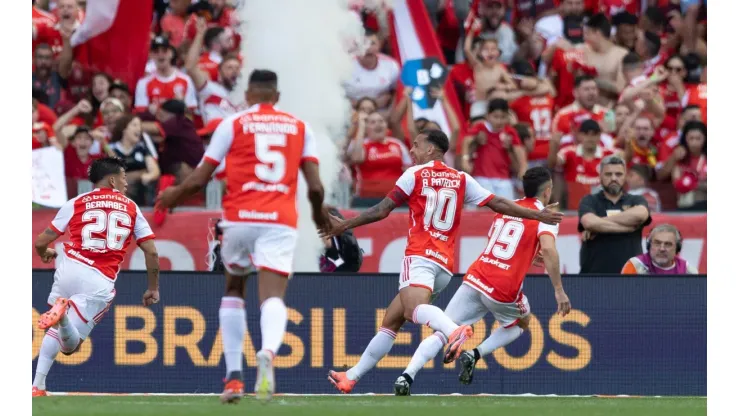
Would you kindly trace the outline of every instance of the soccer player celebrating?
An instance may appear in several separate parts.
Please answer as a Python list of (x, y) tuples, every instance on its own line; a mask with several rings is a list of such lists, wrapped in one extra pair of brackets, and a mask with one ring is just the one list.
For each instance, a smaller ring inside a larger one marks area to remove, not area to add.
[[(78, 351), (82, 343), (108, 310), (115, 296), (114, 284), (126, 251), (133, 237), (144, 253), (148, 277), (148, 287), (143, 296), (143, 305), (149, 306), (159, 301), (159, 261), (152, 230), (136, 204), (125, 196), (127, 185), (124, 162), (115, 158), (103, 158), (93, 162), (89, 171), (89, 179), (97, 187), (92, 191), (78, 196), (63, 205), (47, 229), (36, 238), (35, 250), (45, 264), (57, 259), (54, 281), (48, 299), (51, 309), (40, 317), (38, 327), (47, 331), (41, 344), (32, 391), (32, 397), (46, 396), (46, 378), (58, 352), (69, 355)], [(70, 242), (64, 244), (61, 254), (48, 247), (63, 234), (69, 229)]]
[(451, 362), (460, 356), (462, 344), (473, 334), (470, 325), (458, 325), (435, 306), (429, 304), (432, 297), (442, 291), (449, 282), (454, 268), (454, 250), (463, 204), (476, 204), (508, 216), (535, 220), (550, 224), (558, 224), (563, 215), (544, 207), (526, 206), (495, 196), (481, 187), (470, 175), (446, 166), (442, 160), (449, 147), (449, 140), (443, 132), (436, 130), (425, 130), (414, 139), (411, 154), (417, 165), (407, 169), (397, 181), (396, 186), (383, 201), (354, 218), (343, 220), (332, 217), (333, 228), (326, 235), (338, 235), (349, 229), (382, 220), (397, 206), (408, 202), (410, 225), (409, 236), (399, 282), (399, 292), (389, 305), (379, 331), (366, 348), (358, 364), (345, 373), (330, 371), (329, 380), (341, 392), (350, 393), (357, 381), (390, 351), (397, 332), (405, 321), (426, 325), (438, 331), (442, 342), (449, 342), (445, 355), (445, 362)]
[[(491, 335), (473, 350), (463, 352), (460, 358), (461, 367), (460, 380), (464, 385), (472, 382), (475, 365), (480, 358), (514, 341), (528, 328), (530, 309), (527, 298), (522, 291), (525, 275), (536, 255), (540, 252), (546, 270), (552, 282), (559, 313), (566, 316), (572, 307), (562, 285), (558, 254), (555, 242), (559, 227), (535, 220), (497, 214), (489, 232), (489, 242), (481, 255), (471, 266), (463, 279), (463, 283), (450, 301), (444, 313), (456, 324), (465, 326), (476, 322), (491, 312), (500, 325)], [(419, 370), (438, 353), (444, 344), (444, 333), (436, 332), (421, 343), (403, 374), (395, 381), (394, 388), (396, 395), (410, 395), (410, 386)], [(552, 191), (552, 181), (549, 171), (543, 167), (535, 167), (527, 171), (523, 177), (524, 199), (517, 200), (516, 204), (524, 208), (541, 209), (549, 202)]]
[(165, 189), (158, 199), (158, 205), (164, 208), (175, 206), (205, 187), (221, 162), (225, 160), (226, 194), (223, 199), (224, 215), (219, 227), (224, 231), (221, 252), (226, 271), (226, 290), (219, 312), (227, 374), (225, 386), (221, 399), (224, 403), (237, 403), (243, 395), (242, 367), (244, 338), (246, 331), (246, 314), (244, 303), (247, 275), (256, 269), (258, 273), (262, 339), (262, 348), (257, 353), (257, 375), (255, 391), (259, 400), (269, 400), (274, 392), (273, 359), (282, 343), (287, 323), (287, 309), (283, 300), (292, 268), (298, 235), (297, 230), (298, 215), (296, 207), (299, 167), (306, 179), (309, 199), (312, 205), (314, 221), (319, 228), (330, 228), (328, 213), (323, 205), (324, 191), (319, 175), (316, 143), (311, 129), (305, 122), (274, 107), (280, 96), (277, 86), (277, 74), (268, 70), (256, 70), (250, 75), (246, 97), (249, 108), (225, 118), (215, 130), (201, 164), (180, 185)]

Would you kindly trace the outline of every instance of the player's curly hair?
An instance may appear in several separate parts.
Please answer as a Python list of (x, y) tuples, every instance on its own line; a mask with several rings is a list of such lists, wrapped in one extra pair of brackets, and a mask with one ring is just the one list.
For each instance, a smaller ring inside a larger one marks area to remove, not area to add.
[(421, 132), (421, 134), (425, 135), (427, 140), (440, 150), (443, 155), (449, 150), (449, 140), (447, 136), (443, 131), (434, 129), (426, 129)]

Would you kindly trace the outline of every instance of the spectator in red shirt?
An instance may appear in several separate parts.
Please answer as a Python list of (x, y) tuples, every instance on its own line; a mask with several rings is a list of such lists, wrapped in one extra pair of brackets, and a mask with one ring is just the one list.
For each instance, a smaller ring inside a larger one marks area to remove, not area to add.
[(353, 109), (353, 113), (351, 117), (351, 123), (349, 129), (348, 129), (346, 145), (344, 148), (345, 152), (347, 147), (358, 133), (361, 137), (365, 137), (365, 132), (358, 132), (359, 120), (361, 114), (365, 114), (366, 116), (375, 112), (378, 110), (375, 100), (369, 97), (363, 97), (356, 101)]
[[(494, 99), (489, 102), (485, 121), (475, 124), (471, 127), (463, 141), (462, 158), (461, 165), (463, 170), (471, 174), (484, 188), (501, 197), (511, 199), (515, 199), (515, 185), (512, 179), (512, 172), (516, 172), (516, 177), (521, 178), (527, 168), (526, 152), (515, 129), (509, 125), (509, 106), (505, 99)], [(471, 153), (475, 153), (475, 157), (471, 157)]]
[(661, 140), (659, 147), (658, 158), (658, 162), (657, 166), (659, 179), (667, 179), (670, 175), (670, 171), (661, 173), (662, 166), (671, 156), (675, 148), (679, 145), (683, 127), (688, 123), (694, 121), (703, 122), (703, 117), (700, 107), (693, 105), (689, 105), (683, 109), (678, 121), (678, 130), (667, 133), (661, 132), (660, 136)]
[(573, 209), (578, 206), (580, 200), (585, 196), (591, 193), (600, 183), (600, 178), (598, 168), (600, 162), (605, 157), (615, 153), (611, 150), (607, 149), (600, 145), (601, 128), (598, 122), (589, 119), (582, 123), (578, 131), (578, 144), (567, 146), (563, 148), (557, 153), (556, 157), (549, 160), (550, 167), (561, 169), (567, 186), (567, 209)]
[(187, 107), (194, 110), (197, 106), (196, 92), (192, 80), (187, 74), (183, 73), (174, 66), (175, 56), (175, 50), (166, 38), (160, 37), (153, 38), (150, 47), (156, 68), (153, 73), (138, 80), (136, 88), (134, 105), (137, 113), (150, 112), (149, 117), (153, 116), (161, 103), (171, 99), (185, 100)]
[(185, 25), (188, 14), (188, 9), (191, 3), (191, 0), (169, 0), (169, 6), (165, 14), (160, 20), (161, 34), (167, 37), (173, 45), (177, 48), (179, 47), (183, 40), (185, 32)]
[(358, 117), (358, 125), (357, 134), (347, 149), (349, 162), (355, 169), (357, 178), (357, 188), (356, 195), (362, 198), (382, 198), (394, 188), (397, 178), (413, 163), (407, 148), (402, 141), (392, 137), (387, 137), (387, 124), (383, 116), (377, 111), (370, 114), (360, 113)]
[(552, 125), (553, 131), (548, 157), (554, 159), (561, 145), (562, 139), (566, 136), (570, 136), (586, 120), (594, 120), (601, 123), (609, 109), (598, 104), (599, 90), (594, 77), (587, 75), (576, 77), (575, 84), (574, 94), (576, 101), (569, 105), (559, 110), (554, 117)]
[(76, 0), (57, 0), (57, 9), (58, 21), (53, 25), (34, 25), (33, 38), (33, 45), (35, 50), (36, 45), (44, 43), (48, 44), (51, 48), (56, 59), (62, 51), (63, 47), (63, 37), (61, 31), (70, 35), (78, 28), (84, 15), (81, 11)]
[(208, 27), (221, 27), (228, 31), (230, 36), (235, 36), (235, 41), (233, 47), (238, 48), (240, 39), (237, 32), (239, 24), (238, 15), (233, 9), (226, 5), (226, 0), (203, 0), (191, 6), (189, 10), (191, 13), (185, 24), (185, 38), (181, 45), (181, 52), (185, 54), (195, 36), (197, 31), (196, 26), (197, 17), (205, 17), (207, 21)]
[[(198, 59), (197, 65), (200, 70), (208, 74), (209, 78), (213, 81), (218, 81), (219, 71), (219, 67), (225, 57), (233, 48), (233, 39), (222, 27), (212, 27), (206, 29), (203, 35), (201, 46), (203, 50)], [(200, 32), (200, 27), (197, 27), (196, 38)], [(192, 50), (192, 44), (190, 50)]]
[(58, 144), (52, 128), (48, 123), (40, 120), (37, 102), (33, 102), (32, 107), (32, 149), (36, 149), (51, 146), (57, 146), (61, 148)]
[(689, 122), (684, 126), (679, 146), (675, 149), (673, 157), (665, 164), (664, 169), (671, 169), (671, 176), (678, 195), (677, 203), (679, 210), (692, 211), (707, 211), (707, 129), (705, 124), (700, 122)]
[[(466, 55), (463, 62), (454, 65), (450, 71), (449, 76), (456, 93), (456, 95), (461, 105), (462, 111), (466, 121), (470, 120), (470, 110), (472, 105), (476, 100), (476, 94), (473, 65), (469, 60)], [(471, 49), (474, 55), (478, 55), (481, 42), (479, 38), (472, 40)]]
[(647, 166), (652, 170), (656, 167), (657, 161), (657, 149), (654, 142), (655, 130), (652, 119), (644, 116), (640, 116), (634, 120), (633, 126), (634, 136), (628, 138), (625, 147), (625, 159), (628, 169), (634, 165), (643, 165)]
[[(66, 179), (87, 180), (88, 176), (88, 170), (93, 161), (103, 157), (103, 154), (93, 154), (90, 151), (95, 140), (89, 128), (85, 126), (78, 126), (70, 137), (68, 143), (66, 139), (60, 140), (60, 142), (64, 148), (65, 175)], [(101, 143), (102, 147), (107, 150), (107, 155), (114, 156), (107, 144)]]

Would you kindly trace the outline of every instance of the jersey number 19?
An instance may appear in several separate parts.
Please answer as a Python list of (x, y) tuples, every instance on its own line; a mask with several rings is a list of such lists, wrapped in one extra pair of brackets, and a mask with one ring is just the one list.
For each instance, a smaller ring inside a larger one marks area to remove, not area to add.
[(512, 258), (517, 248), (525, 229), (524, 223), (512, 220), (506, 221), (502, 218), (497, 218), (489, 232), (490, 239), (483, 255), (492, 255), (501, 260), (508, 260)]

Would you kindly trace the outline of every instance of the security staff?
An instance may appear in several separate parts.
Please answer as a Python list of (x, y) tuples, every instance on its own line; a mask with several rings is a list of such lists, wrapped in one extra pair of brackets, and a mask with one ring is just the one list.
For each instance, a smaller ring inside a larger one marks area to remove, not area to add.
[(642, 253), (641, 241), (643, 228), (652, 222), (647, 202), (643, 196), (624, 193), (626, 169), (625, 161), (620, 156), (608, 156), (602, 160), (599, 167), (602, 191), (585, 196), (580, 202), (578, 231), (583, 233), (580, 260), (581, 273), (619, 273), (627, 260)]
[(670, 224), (661, 224), (652, 229), (647, 239), (647, 252), (631, 258), (624, 264), (621, 274), (636, 275), (634, 274), (669, 275), (698, 274), (697, 269), (689, 264), (686, 260), (679, 256), (683, 242), (680, 232), (676, 227)]

